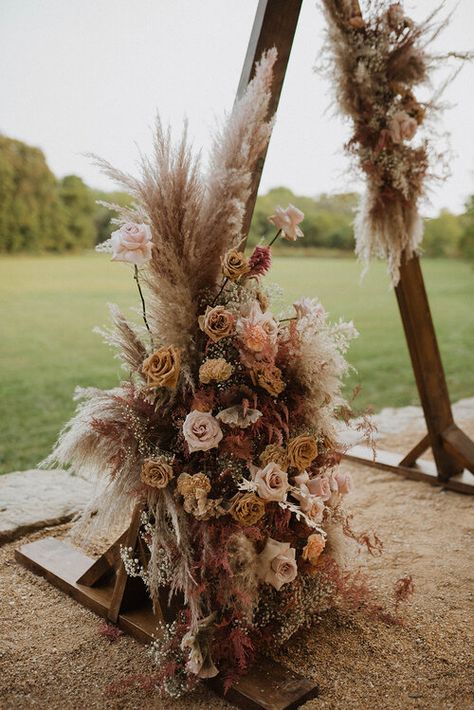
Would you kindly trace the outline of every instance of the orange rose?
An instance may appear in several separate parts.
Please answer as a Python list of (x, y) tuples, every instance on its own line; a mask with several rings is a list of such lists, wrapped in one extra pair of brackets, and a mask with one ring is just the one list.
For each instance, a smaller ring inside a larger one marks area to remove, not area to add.
[(262, 365), (257, 365), (251, 370), (250, 374), (253, 384), (261, 387), (267, 391), (271, 395), (276, 397), (284, 390), (286, 386), (282, 379), (282, 374), (279, 368), (270, 364), (260, 364)]
[(261, 519), (265, 513), (265, 505), (264, 501), (253, 493), (248, 493), (239, 497), (235, 500), (231, 509), (230, 508), (230, 513), (237, 522), (244, 526), (249, 526), (253, 525)]
[(225, 277), (232, 281), (237, 281), (242, 276), (249, 272), (251, 268), (247, 259), (243, 253), (235, 249), (231, 249), (221, 258), (222, 271)]
[(316, 439), (310, 435), (300, 435), (290, 440), (287, 445), (288, 459), (290, 465), (299, 471), (303, 471), (309, 467), (318, 454), (318, 449)]
[(233, 314), (226, 310), (224, 306), (216, 306), (214, 307), (208, 306), (204, 315), (199, 316), (198, 321), (200, 329), (214, 342), (217, 342), (223, 338), (231, 336), (235, 331), (235, 318)]
[(163, 457), (156, 459), (146, 459), (143, 464), (140, 476), (140, 480), (145, 484), (151, 487), (158, 488), (165, 488), (173, 476), (173, 470), (171, 464)]
[(176, 388), (180, 372), (180, 352), (175, 346), (166, 346), (159, 349), (144, 361), (142, 367), (142, 372), (146, 378), (148, 387), (152, 388), (165, 387), (172, 389)]
[(302, 552), (302, 559), (308, 562), (313, 566), (316, 566), (320, 556), (323, 551), (325, 547), (325, 539), (319, 534), (312, 534), (307, 538), (307, 543)]

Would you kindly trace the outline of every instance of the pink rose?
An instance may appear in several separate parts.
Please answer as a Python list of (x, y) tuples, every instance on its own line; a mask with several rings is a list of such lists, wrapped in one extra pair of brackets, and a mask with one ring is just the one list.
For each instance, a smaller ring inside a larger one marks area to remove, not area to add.
[(264, 550), (259, 556), (259, 575), (262, 582), (270, 584), (279, 591), (283, 585), (291, 582), (297, 577), (296, 550), (290, 547), (290, 543), (282, 543), (268, 537)]
[(292, 490), (292, 495), (299, 501), (299, 505), (302, 511), (312, 520), (317, 523), (321, 522), (323, 518), (325, 508), (325, 504), (322, 498), (311, 493), (307, 485), (310, 480), (307, 472), (306, 471), (294, 477), (294, 480), (298, 487), (299, 488)]
[(404, 111), (398, 111), (393, 116), (389, 122), (388, 127), (389, 133), (391, 138), (394, 143), (399, 144), (406, 140), (411, 140), (415, 135), (417, 128), (417, 123), (415, 119), (411, 117)]
[(252, 478), (256, 484), (257, 492), (260, 498), (269, 501), (281, 501), (285, 500), (288, 487), (288, 476), (275, 462), (270, 462), (262, 469), (255, 468)]
[(297, 226), (304, 220), (304, 213), (290, 203), (285, 210), (279, 206), (275, 210), (275, 214), (269, 217), (268, 220), (279, 230), (283, 233), (284, 237), (290, 241), (296, 241), (298, 237), (304, 237), (302, 230)]
[(338, 488), (338, 492), (342, 495), (348, 494), (352, 492), (354, 487), (352, 477), (350, 473), (337, 472), (334, 477), (337, 483)]
[(187, 415), (183, 425), (183, 433), (191, 453), (200, 450), (205, 451), (217, 447), (223, 436), (219, 423), (210, 413), (193, 410)]
[(314, 478), (310, 479), (306, 482), (306, 486), (311, 494), (317, 496), (324, 501), (328, 501), (331, 496), (332, 492), (331, 488), (331, 484), (328, 478), (321, 476), (319, 476)]
[(145, 224), (137, 224), (129, 222), (123, 225), (111, 234), (112, 261), (121, 261), (140, 266), (150, 260), (152, 255), (152, 240), (150, 227)]

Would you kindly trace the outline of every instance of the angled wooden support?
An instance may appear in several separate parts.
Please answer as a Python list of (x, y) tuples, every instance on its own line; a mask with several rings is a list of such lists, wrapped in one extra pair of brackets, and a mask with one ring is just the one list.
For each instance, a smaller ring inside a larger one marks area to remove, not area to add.
[[(474, 444), (454, 422), (446, 380), (421, 269), (419, 258), (415, 256), (410, 259), (403, 258), (401, 267), (400, 280), (395, 290), (414, 373), (428, 432), (424, 438), (404, 457), (381, 451), (373, 457), (370, 450), (363, 447), (355, 447), (347, 454), (347, 458), (366, 465), (377, 466), (409, 478), (426, 481), (459, 492), (474, 494)], [(419, 461), (419, 456), (431, 447), (435, 464), (428, 461)]]

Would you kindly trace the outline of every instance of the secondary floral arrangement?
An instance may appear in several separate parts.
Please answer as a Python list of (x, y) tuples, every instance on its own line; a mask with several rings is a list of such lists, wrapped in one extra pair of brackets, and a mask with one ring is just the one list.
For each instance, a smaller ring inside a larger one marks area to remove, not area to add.
[(385, 0), (371, 0), (362, 16), (358, 0), (322, 0), (328, 24), (325, 69), (332, 82), (336, 81), (336, 99), (342, 113), (352, 120), (354, 131), (346, 147), (365, 176), (367, 187), (355, 223), (356, 252), (366, 266), (372, 257), (387, 259), (393, 285), (398, 284), (402, 254), (410, 259), (419, 249), (423, 234), (423, 224), (419, 212), (420, 199), (426, 195), (426, 181), (434, 176), (434, 165), (443, 161), (444, 155), (435, 149), (428, 128), (429, 120), (440, 107), (438, 103), (442, 90), (426, 103), (416, 98), (415, 89), (428, 82), (434, 68), (451, 57), (467, 60), (469, 53), (453, 53), (443, 56), (429, 54), (428, 46), (449, 21), (434, 22), (443, 3), (437, 7), (423, 23), (417, 24), (406, 15), (402, 3), (390, 3)]
[[(173, 697), (192, 688), (199, 679), (221, 674), (227, 685), (244, 673), (260, 651), (280, 645), (336, 602), (348, 581), (343, 570), (343, 536), (355, 537), (343, 501), (352, 486), (350, 475), (337, 470), (342, 451), (337, 442), (337, 415), (345, 403), (340, 391), (348, 367), (344, 354), (356, 331), (350, 322), (332, 325), (319, 301), (301, 298), (288, 315), (277, 318), (270, 309), (270, 293), (261, 280), (271, 268), (271, 245), (258, 244), (248, 257), (243, 253), (241, 228), (253, 170), (269, 139), (272, 124), (266, 120), (275, 50), (263, 55), (253, 80), (216, 139), (208, 172), (204, 174), (183, 139), (176, 148), (158, 123), (153, 160), (143, 159), (141, 181), (101, 163), (103, 168), (129, 190), (137, 203), (130, 209), (119, 208), (118, 228), (101, 250), (111, 251), (113, 260), (132, 264), (140, 295), (144, 327), (130, 324), (115, 306), (111, 308), (114, 325), (104, 336), (116, 348), (129, 377), (113, 390), (80, 389), (78, 412), (62, 433), (47, 463), (95, 472), (105, 485), (78, 525), (76, 535), (89, 538), (127, 519), (137, 502), (142, 508), (141, 535), (144, 551), (121, 550), (127, 573), (143, 578), (156, 609), (166, 596), (183, 600), (176, 618), (163, 625), (151, 652), (158, 666), (155, 685)], [(303, 213), (291, 205), (269, 216), (279, 238), (293, 241), (302, 236)]]

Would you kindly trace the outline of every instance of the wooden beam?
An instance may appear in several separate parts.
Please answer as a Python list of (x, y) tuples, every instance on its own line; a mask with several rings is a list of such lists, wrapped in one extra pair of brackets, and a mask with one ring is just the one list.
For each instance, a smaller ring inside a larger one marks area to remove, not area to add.
[(474, 443), (459, 427), (454, 424), (442, 433), (442, 437), (444, 448), (448, 452), (458, 461), (460, 466), (467, 469), (474, 474)]
[[(302, 0), (259, 0), (253, 27), (238, 87), (236, 101), (241, 98), (254, 74), (256, 64), (265, 50), (276, 47), (278, 56), (275, 66), (268, 115), (269, 119), (277, 110), (302, 3)], [(249, 231), (266, 156), (266, 151), (258, 163), (252, 177), (250, 197), (247, 202), (243, 226), (243, 234), (247, 235)]]
[(414, 465), (418, 459), (430, 446), (430, 438), (429, 434), (426, 434), (421, 441), (416, 444), (406, 455), (400, 462), (400, 466), (410, 467)]

